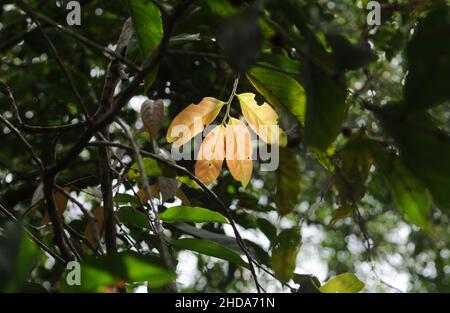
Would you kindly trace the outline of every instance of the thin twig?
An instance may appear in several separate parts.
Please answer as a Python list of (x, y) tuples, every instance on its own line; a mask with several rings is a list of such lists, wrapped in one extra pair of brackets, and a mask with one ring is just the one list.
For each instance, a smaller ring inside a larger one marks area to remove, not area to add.
[[(169, 49), (167, 54), (171, 55), (178, 56), (178, 55), (204, 58), (222, 61), (226, 60), (225, 56), (215, 53), (198, 51), (194, 51), (174, 49)], [(301, 74), (300, 72), (282, 68), (263, 62), (258, 62), (254, 64), (257, 67), (263, 68), (271, 70), (290, 75), (294, 75), (296, 76)]]
[(110, 49), (104, 47), (96, 43), (71, 29), (60, 24), (40, 13), (35, 11), (34, 9), (22, 0), (17, 0), (16, 2), (21, 9), (27, 13), (30, 14), (34, 13), (37, 18), (38, 18), (47, 24), (54, 27), (58, 30), (76, 39), (91, 48), (102, 52), (114, 59), (118, 59), (132, 69), (133, 71), (138, 72), (140, 71), (139, 67), (129, 60), (127, 58), (123, 57)]
[[(62, 265), (66, 264), (65, 260), (62, 258), (47, 246), (34, 235), (28, 228), (27, 224), (25, 224), (25, 228), (24, 228), (27, 234), (30, 238), (33, 241), (42, 249), (52, 257), (59, 263)], [(19, 221), (14, 215), (13, 213), (12, 213), (1, 204), (0, 205), (0, 209), (3, 213), (16, 222)]]
[[(108, 254), (115, 253), (117, 249), (116, 244), (116, 225), (114, 215), (114, 209), (112, 185), (112, 179), (110, 170), (111, 164), (111, 152), (109, 147), (102, 145), (99, 149), (99, 158), (100, 180), (103, 199), (103, 205), (105, 220), (105, 239)], [(122, 63), (116, 59), (110, 62), (107, 69), (105, 81), (100, 101), (99, 112), (102, 113), (107, 112), (111, 107), (114, 96), (114, 92), (117, 87), (120, 80), (120, 74)], [(124, 23), (119, 37), (117, 41), (115, 53), (125, 57), (133, 32), (132, 22), (130, 18)], [(98, 134), (101, 140), (108, 141), (110, 136), (108, 124), (102, 128)]]
[(65, 190), (61, 186), (55, 185), (55, 188), (60, 192), (65, 195), (68, 199), (79, 207), (83, 214), (86, 218), (89, 226), (90, 227), (98, 248), (101, 252), (103, 255), (103, 252), (101, 246), (101, 241), (97, 229), (96, 219), (91, 212), (87, 211), (84, 207), (77, 199), (73, 197)]
[[(1, 53), (5, 50), (15, 46), (16, 45), (25, 40), (29, 37), (33, 35), (37, 32), (37, 28), (35, 27), (26, 31), (15, 37), (11, 38), (1, 44), (0, 49), (0, 53)], [(56, 21), (67, 16), (67, 11), (65, 10), (59, 10), (60, 12), (52, 18)], [(83, 6), (89, 3), (95, 1), (93, 0), (79, 0), (80, 6)], [(8, 28), (4, 28), (2, 32), (6, 32), (11, 28), (11, 24)], [(44, 23), (41, 25), (45, 28), (52, 25), (46, 24), (48, 23)], [(38, 11), (41, 7), (41, 5), (38, 5), (37, 7)], [(42, 1), (46, 4), (47, 0)], [(5, 35), (0, 37), (5, 38)], [(13, 26), (17, 27), (17, 24)]]
[(34, 12), (30, 10), (29, 14), (37, 26), (40, 32), (46, 41), (49, 47), (51, 52), (64, 75), (74, 95), (83, 114), (86, 121), (89, 121), (89, 114), (85, 104), (75, 84), (75, 83), (63, 61), (56, 48), (51, 40), (42, 28), (40, 23)]
[[(132, 150), (140, 171), (140, 177), (144, 187), (144, 190), (148, 199), (149, 204), (152, 209), (153, 216), (149, 215), (149, 222), (154, 224), (155, 235), (159, 242), (161, 250), (161, 255), (166, 266), (170, 269), (175, 269), (164, 237), (164, 233), (159, 230), (160, 224), (158, 209), (154, 207), (153, 199), (147, 175), (145, 174), (145, 170), (139, 148), (136, 143), (133, 137), (129, 128), (123, 120), (117, 117), (116, 120), (119, 125), (123, 130), (127, 138), (131, 145)], [(176, 286), (172, 283), (171, 287), (176, 293)]]
[(85, 120), (75, 124), (71, 124), (55, 126), (33, 126), (25, 124), (22, 119), (17, 104), (10, 88), (4, 81), (0, 81), (0, 90), (5, 96), (10, 104), (13, 114), (19, 125), (17, 127), (20, 131), (31, 133), (37, 133), (50, 134), (63, 132), (72, 130), (72, 129), (80, 127), (86, 124)]
[(100, 256), (104, 253), (99, 253), (99, 250), (95, 247), (92, 244), (87, 238), (74, 229), (74, 228), (67, 224), (66, 225), (65, 223), (64, 228), (66, 228), (71, 235), (77, 238), (83, 242), (95, 255)]
[[(173, 168), (178, 171), (183, 173), (188, 176), (196, 182), (205, 193), (210, 197), (218, 204), (221, 209), (222, 213), (226, 215), (229, 220), (234, 233), (238, 244), (246, 256), (249, 262), (249, 267), (255, 281), (256, 286), (259, 291), (259, 285), (254, 267), (254, 265), (256, 262), (251, 255), (246, 244), (244, 242), (228, 208), (219, 197), (191, 172), (187, 169), (162, 157), (152, 153), (146, 151), (141, 149), (139, 151), (141, 155), (146, 156), (152, 158)], [(133, 151), (132, 147), (117, 143), (109, 142), (98, 142), (89, 142), (88, 145), (96, 146), (101, 145), (107, 145), (124, 149), (128, 151)]]
[(58, 213), (55, 201), (54, 194), (54, 176), (44, 175), (43, 179), (44, 189), (44, 197), (46, 201), (46, 208), (50, 219), (52, 223), (53, 233), (55, 243), (58, 247), (62, 255), (66, 262), (73, 260), (73, 255), (66, 241), (67, 239), (64, 233), (63, 224)]
[(44, 169), (44, 166), (41, 160), (36, 154), (33, 149), (31, 145), (25, 138), (17, 128), (13, 125), (4, 117), (0, 113), (0, 119), (17, 137), (22, 141), (29, 151), (32, 157), (42, 170)]
[(121, 93), (116, 96), (111, 109), (103, 114), (99, 114), (93, 117), (96, 122), (83, 132), (66, 154), (56, 163), (53, 164), (47, 168), (48, 173), (55, 175), (67, 167), (82, 151), (87, 145), (95, 133), (114, 120), (115, 117), (127, 103), (141, 85), (141, 83), (153, 69), (157, 66), (164, 55), (172, 33), (178, 19), (184, 12), (193, 0), (180, 0), (175, 5), (165, 24), (165, 30), (163, 38), (160, 44), (149, 58), (144, 63), (140, 72), (136, 75), (131, 83)]

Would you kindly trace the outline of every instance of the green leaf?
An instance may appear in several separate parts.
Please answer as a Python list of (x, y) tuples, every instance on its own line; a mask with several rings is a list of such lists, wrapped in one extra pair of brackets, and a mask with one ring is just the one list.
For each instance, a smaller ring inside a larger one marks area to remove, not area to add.
[(354, 274), (350, 273), (344, 273), (332, 278), (319, 288), (322, 293), (357, 293), (364, 288), (365, 284), (358, 279)]
[[(260, 58), (260, 62), (264, 63), (281, 68), (296, 74), (301, 75), (301, 70), (302, 70), (300, 62), (289, 57), (284, 55), (279, 54), (275, 54), (271, 52), (263, 52)], [(259, 67), (257, 64), (256, 67), (262, 68), (266, 68), (264, 67)]]
[(169, 223), (178, 222), (192, 222), (196, 223), (209, 222), (225, 223), (229, 223), (228, 221), (222, 214), (199, 207), (175, 206), (176, 207), (171, 207), (159, 215), (160, 219), (165, 222)]
[(276, 173), (276, 191), (275, 200), (278, 212), (282, 216), (283, 216), (289, 213), (294, 209), (298, 202), (300, 191), (300, 165), (296, 154), (291, 149), (280, 149), (279, 167)]
[(333, 174), (335, 170), (335, 167), (333, 163), (333, 159), (332, 159), (335, 153), (336, 146), (335, 145), (331, 145), (326, 151), (323, 151), (318, 149), (314, 149), (314, 153), (316, 157), (319, 162), (329, 173)]
[(234, 237), (228, 236), (218, 233), (213, 232), (200, 228), (196, 228), (196, 227), (186, 223), (177, 223), (171, 226), (175, 228), (181, 232), (192, 236), (197, 238), (206, 240), (213, 241), (230, 249), (238, 253), (242, 253), (242, 250)]
[(302, 86), (294, 79), (289, 75), (271, 70), (256, 67), (246, 74), (248, 79), (255, 88), (270, 104), (279, 109), (283, 108), (287, 109), (290, 113), (296, 117), (299, 123), (303, 125), (305, 121), (306, 101), (306, 93)]
[(450, 78), (450, 8), (444, 4), (443, 6), (431, 12), (424, 18), (420, 21), (415, 30), (413, 37), (408, 45), (406, 55), (408, 63), (408, 74), (406, 79), (405, 88), (406, 105), (410, 108), (425, 109), (442, 103), (450, 98), (450, 90), (449, 86)]
[(320, 293), (319, 287), (321, 286), (320, 282), (318, 278), (312, 275), (302, 274), (295, 274), (293, 279), (295, 283), (296, 283), (300, 285), (299, 291), (297, 292), (304, 293)]
[[(432, 199), (429, 192), (412, 174), (403, 163), (401, 159), (394, 155), (391, 155), (380, 148), (376, 153), (374, 153), (376, 165), (385, 178), (386, 183), (398, 210), (403, 214), (405, 220), (431, 233), (433, 232), (432, 226), (430, 222), (430, 214)], [(378, 146), (374, 144), (374, 149)]]
[(187, 176), (179, 176), (177, 177), (178, 181), (187, 186), (191, 188), (198, 190), (202, 188), (193, 180)]
[(120, 282), (135, 283), (141, 283), (148, 282), (150, 289), (163, 286), (171, 282), (176, 279), (176, 274), (164, 268), (162, 263), (160, 257), (149, 255), (144, 255), (132, 252), (123, 252), (115, 255), (100, 257), (99, 258), (89, 257), (81, 265), (81, 286), (69, 286), (66, 281), (66, 275), (63, 275), (61, 282), (61, 287), (64, 292), (100, 292), (105, 290), (102, 287), (110, 286)]
[(171, 243), (173, 246), (179, 249), (185, 249), (193, 251), (210, 256), (218, 258), (229, 261), (235, 264), (248, 268), (248, 264), (235, 252), (215, 242), (207, 240), (195, 239), (186, 238), (184, 239), (172, 240)]
[[(159, 176), (163, 175), (162, 169), (161, 168), (156, 160), (151, 158), (144, 158), (142, 159), (145, 172), (147, 176)], [(136, 179), (136, 178), (140, 177), (140, 172), (139, 167), (137, 163), (134, 163), (131, 167), (128, 173), (128, 176), (130, 180)]]
[(211, 12), (220, 16), (228, 16), (234, 14), (238, 12), (236, 8), (227, 1), (207, 0), (202, 0), (202, 1), (211, 11)]
[[(146, 60), (154, 51), (161, 41), (163, 37), (163, 27), (160, 10), (152, 1), (136, 0), (128, 0), (129, 8), (138, 42), (142, 61)], [(144, 90), (147, 91), (155, 81), (158, 69), (156, 69), (150, 72), (145, 82)]]
[(422, 112), (414, 112), (405, 117), (402, 113), (400, 106), (388, 106), (381, 110), (376, 114), (381, 121), (383, 126), (393, 137), (400, 150), (402, 159), (405, 165), (409, 170), (431, 193), (436, 203), (446, 209), (450, 208), (450, 161), (450, 139), (448, 135), (437, 127), (429, 115)]
[(312, 63), (309, 67), (307, 79), (308, 80), (307, 95), (307, 105), (305, 125), (304, 140), (306, 145), (314, 147), (320, 150), (325, 151), (333, 142), (341, 131), (342, 124), (345, 118), (347, 110), (346, 97), (346, 89), (336, 81), (332, 79), (323, 73), (317, 68)]
[(364, 44), (354, 45), (351, 43), (344, 37), (340, 35), (336, 35), (327, 35), (326, 38), (333, 50), (333, 53), (336, 66), (340, 69), (345, 70), (354, 70), (366, 65), (377, 60), (377, 56), (370, 48), (370, 46)]
[(329, 224), (330, 227), (333, 227), (336, 223), (338, 221), (347, 217), (353, 212), (353, 208), (352, 206), (348, 204), (345, 204), (343, 205), (333, 212), (332, 218)]
[(269, 221), (266, 219), (262, 218), (258, 218), (257, 221), (257, 225), (260, 231), (261, 230), (267, 238), (271, 241), (275, 240), (277, 235), (277, 230), (275, 226)]
[(296, 261), (298, 253), (300, 248), (301, 238), (298, 228), (291, 228), (293, 229), (284, 230), (280, 233), (274, 242), (271, 259), (272, 267), (278, 279), (283, 282), (287, 282), (294, 277), (294, 273), (296, 266)]
[(31, 273), (38, 261), (39, 251), (38, 247), (26, 236), (23, 225), (20, 223), (8, 223), (4, 229), (4, 233), (0, 241), (0, 292), (18, 292), (22, 291), (26, 288), (27, 282), (30, 278)]
[(338, 165), (335, 168), (335, 174), (334, 176), (335, 186), (339, 194), (339, 200), (341, 205), (346, 206), (346, 205), (358, 202), (364, 195), (366, 191), (366, 183), (373, 160), (371, 150), (369, 145), (367, 145), (367, 138), (363, 130), (361, 131), (351, 137), (345, 146), (340, 151), (336, 152), (336, 157)]
[(119, 220), (128, 226), (132, 226), (142, 228), (149, 228), (149, 220), (147, 216), (143, 213), (139, 211), (132, 207), (126, 206), (119, 208), (118, 215)]
[(140, 201), (138, 197), (132, 195), (126, 194), (117, 194), (114, 198), (114, 200), (120, 204), (140, 204)]
[(163, 37), (163, 30), (161, 14), (157, 6), (150, 1), (136, 0), (128, 0), (130, 12), (132, 17), (135, 32), (137, 36), (143, 59), (148, 58), (160, 42)]

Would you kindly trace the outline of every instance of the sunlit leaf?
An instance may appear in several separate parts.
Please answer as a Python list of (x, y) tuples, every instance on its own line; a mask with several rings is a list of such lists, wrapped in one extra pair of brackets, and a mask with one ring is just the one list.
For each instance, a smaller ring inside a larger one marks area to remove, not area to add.
[[(160, 176), (163, 174), (161, 168), (156, 160), (152, 158), (143, 158), (142, 160), (145, 172), (147, 176)], [(139, 166), (136, 162), (131, 167), (128, 173), (128, 178), (131, 180), (135, 179), (139, 177), (140, 177), (140, 171)]]
[(252, 151), (253, 151), (250, 132), (245, 124), (241, 121), (231, 117), (230, 120), (226, 127), (226, 159), (227, 165), (234, 179), (242, 183), (244, 189), (250, 181), (253, 169)]
[(357, 293), (363, 289), (365, 285), (355, 275), (351, 273), (344, 273), (332, 278), (319, 288), (322, 293)]
[(195, 175), (206, 185), (210, 185), (217, 179), (220, 174), (225, 156), (225, 127), (221, 125), (215, 127), (205, 138), (201, 144), (197, 159), (195, 166)]
[(256, 67), (247, 73), (247, 77), (257, 91), (263, 95), (268, 102), (276, 108), (286, 108), (290, 113), (296, 117), (300, 124), (304, 124), (305, 120), (306, 102), (306, 93), (302, 86), (294, 79), (290, 76), (286, 74), (263, 68)]
[(265, 142), (271, 144), (277, 144), (282, 146), (286, 146), (286, 136), (278, 125), (278, 115), (275, 111), (269, 104), (265, 103), (258, 105), (255, 99), (255, 95), (251, 93), (246, 93), (242, 94), (238, 94), (237, 96), (239, 100), (242, 112), (248, 123), (255, 133)]
[(203, 131), (205, 127), (211, 123), (216, 118), (224, 104), (222, 101), (209, 97), (205, 97), (200, 103), (189, 105), (174, 118), (169, 127), (167, 133), (167, 141), (173, 144), (174, 147), (178, 147), (184, 144)]

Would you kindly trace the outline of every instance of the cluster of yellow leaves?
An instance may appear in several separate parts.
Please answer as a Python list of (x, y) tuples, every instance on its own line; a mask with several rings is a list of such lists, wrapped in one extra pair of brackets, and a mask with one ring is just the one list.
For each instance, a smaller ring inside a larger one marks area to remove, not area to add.
[[(242, 183), (243, 187), (246, 187), (251, 178), (253, 167), (252, 153), (253, 149), (250, 132), (245, 123), (238, 119), (229, 116), (228, 122), (214, 127), (204, 139), (200, 147), (195, 168), (195, 175), (207, 185), (212, 184), (219, 176), (225, 159), (233, 179)], [(187, 107), (176, 116), (169, 127), (167, 134), (167, 140), (175, 147), (180, 147), (200, 133), (215, 120), (226, 103), (215, 98), (205, 97), (199, 104), (192, 104)], [(240, 104), (242, 113), (251, 129), (265, 142), (269, 144), (276, 144), (282, 146), (286, 145), (286, 136), (284, 132), (278, 125), (278, 115), (272, 107), (266, 103), (258, 105), (255, 99), (255, 95), (251, 93), (236, 94)]]

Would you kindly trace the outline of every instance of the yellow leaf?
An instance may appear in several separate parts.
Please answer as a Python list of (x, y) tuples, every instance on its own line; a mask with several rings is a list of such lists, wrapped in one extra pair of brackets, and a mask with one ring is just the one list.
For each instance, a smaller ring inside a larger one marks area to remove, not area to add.
[(205, 138), (202, 143), (200, 147), (195, 167), (195, 175), (206, 185), (210, 185), (216, 180), (220, 173), (222, 168), (223, 161), (225, 157), (225, 127), (221, 125), (214, 128)]
[(253, 168), (252, 153), (252, 144), (249, 130), (243, 122), (234, 118), (230, 118), (229, 122), (226, 127), (226, 159), (227, 165), (234, 179), (241, 182), (243, 187), (245, 188), (250, 180)]
[(167, 141), (173, 144), (174, 147), (180, 147), (202, 131), (208, 125), (216, 118), (224, 104), (225, 103), (215, 98), (205, 97), (199, 104), (192, 104), (187, 107), (176, 116), (169, 127), (167, 134)]
[(237, 94), (240, 103), (242, 112), (248, 123), (255, 133), (268, 144), (277, 144), (281, 146), (286, 146), (287, 141), (285, 132), (278, 126), (278, 115), (275, 111), (269, 104), (265, 102), (261, 105), (258, 105), (255, 99), (255, 95), (252, 93)]

